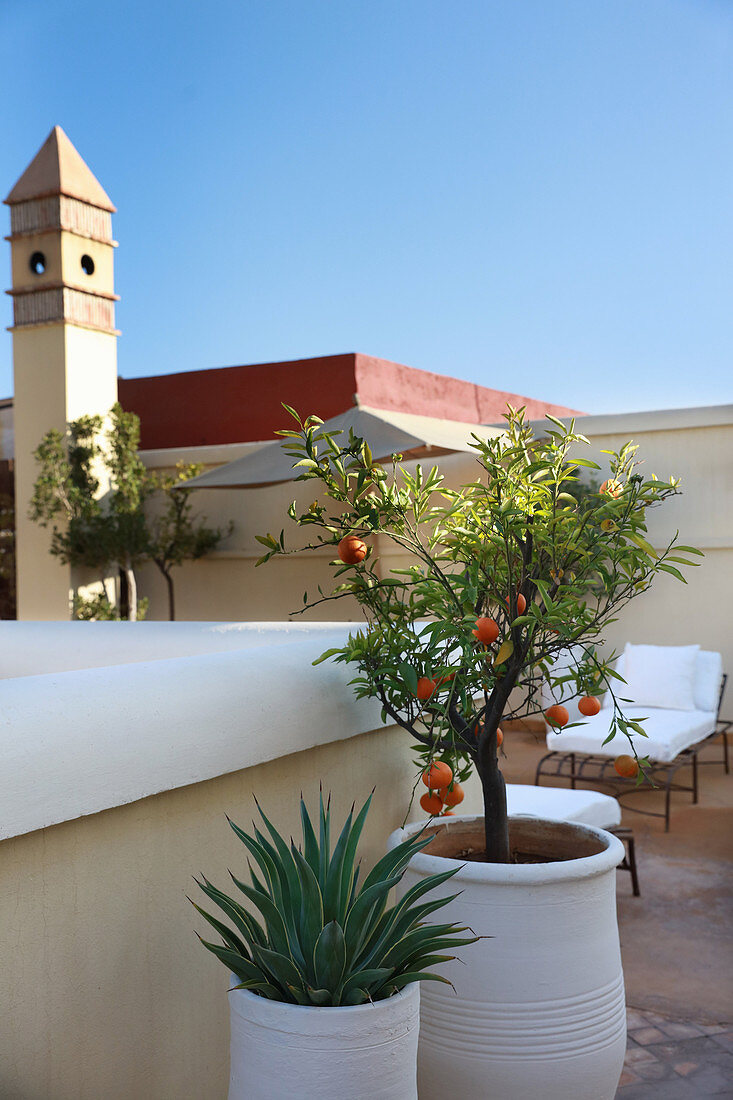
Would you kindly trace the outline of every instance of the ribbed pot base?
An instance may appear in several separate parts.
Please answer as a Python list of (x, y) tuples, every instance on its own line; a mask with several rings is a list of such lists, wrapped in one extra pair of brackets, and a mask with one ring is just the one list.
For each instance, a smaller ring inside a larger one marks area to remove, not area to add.
[[(467, 862), (429, 854), (433, 845), (413, 858), (402, 885), (405, 890), (427, 875), (458, 865), (462, 868), (443, 888), (445, 893), (463, 892), (440, 913), (440, 921), (456, 920), (488, 938), (459, 952), (461, 960), (440, 968), (457, 990), (431, 982), (423, 985), (418, 1063), (419, 1100), (442, 1100), (448, 1094), (481, 1100), (613, 1100), (623, 1064), (626, 1041), (624, 992), (615, 909), (615, 867), (624, 855), (620, 840), (600, 830), (562, 823), (552, 824), (524, 818), (511, 822), (511, 844), (527, 852), (550, 853), (556, 838), (559, 862), (500, 865)], [(440, 851), (461, 850), (476, 841), (475, 819), (455, 818), (434, 844)], [(389, 841), (394, 844), (405, 836), (400, 829)]]

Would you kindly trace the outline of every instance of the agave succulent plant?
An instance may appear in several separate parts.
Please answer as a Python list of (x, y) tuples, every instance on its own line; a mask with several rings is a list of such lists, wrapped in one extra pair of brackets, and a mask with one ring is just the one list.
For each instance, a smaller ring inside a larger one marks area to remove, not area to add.
[[(458, 868), (425, 878), (388, 909), (388, 895), (401, 879), (412, 856), (432, 840), (424, 832), (400, 844), (380, 859), (359, 886), (357, 847), (371, 801), (371, 794), (355, 818), (353, 806), (331, 852), (331, 808), (320, 795), (318, 837), (301, 796), (302, 847), (286, 843), (257, 804), (268, 837), (253, 822), (253, 836), (227, 820), (256, 863), (259, 873), (250, 864), (251, 886), (230, 875), (250, 908), (219, 890), (204, 877), (196, 883), (233, 923), (232, 928), (193, 903), (198, 911), (221, 936), (222, 945), (201, 940), (241, 981), (235, 988), (247, 989), (272, 1000), (312, 1006), (349, 1006), (385, 999), (414, 981), (431, 980), (450, 982), (427, 968), (454, 958), (443, 952), (475, 942), (477, 937), (463, 935), (471, 930), (453, 923), (427, 924), (424, 919), (458, 895), (420, 900), (454, 874)], [(251, 913), (251, 905), (259, 911), (260, 920)]]

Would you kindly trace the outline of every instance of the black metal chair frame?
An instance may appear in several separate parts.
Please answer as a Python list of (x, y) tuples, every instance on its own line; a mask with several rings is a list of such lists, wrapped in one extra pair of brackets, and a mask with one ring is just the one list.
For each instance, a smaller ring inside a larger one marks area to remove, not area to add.
[[(728, 740), (728, 732), (733, 722), (720, 720), (720, 711), (728, 677), (724, 674), (721, 682), (714, 731), (698, 742), (681, 752), (670, 763), (651, 762), (648, 771), (649, 779), (638, 783), (636, 779), (626, 779), (617, 775), (613, 766), (613, 758), (597, 754), (551, 751), (541, 759), (536, 770), (535, 785), (540, 785), (540, 777), (545, 776), (570, 780), (572, 790), (580, 782), (605, 787), (627, 810), (648, 816), (664, 818), (665, 832), (669, 832), (672, 791), (691, 792), (693, 804), (698, 802), (698, 770), (700, 766), (723, 763), (726, 774), (730, 772)], [(664, 812), (648, 810), (629, 805), (620, 800), (638, 792), (661, 787), (665, 790)], [(722, 737), (723, 754), (721, 759), (698, 761), (699, 752), (718, 737)], [(675, 780), (677, 773), (688, 766), (692, 768), (691, 786)]]
[(619, 865), (618, 869), (628, 871), (631, 876), (633, 896), (639, 897), (640, 893), (635, 848), (635, 840), (632, 829), (629, 827), (620, 825), (606, 830), (621, 839), (625, 846), (625, 855), (623, 860)]

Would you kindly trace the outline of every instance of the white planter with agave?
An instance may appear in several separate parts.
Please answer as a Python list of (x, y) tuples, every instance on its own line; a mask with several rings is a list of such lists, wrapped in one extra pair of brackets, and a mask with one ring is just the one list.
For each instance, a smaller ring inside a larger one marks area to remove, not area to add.
[[(402, 893), (424, 877), (460, 863), (462, 869), (439, 890), (444, 894), (462, 893), (441, 912), (439, 919), (469, 925), (477, 935), (493, 937), (456, 954), (465, 958), (442, 967), (440, 972), (452, 981), (456, 991), (434, 982), (423, 990), (418, 1061), (419, 1100), (442, 1100), (449, 1095), (483, 1100), (613, 1100), (622, 1068), (626, 1043), (625, 1002), (615, 904), (615, 868), (624, 856), (623, 844), (611, 834), (592, 827), (527, 818), (510, 819), (511, 849), (556, 862), (490, 864), (460, 859), (460, 853), (483, 849), (483, 818), (456, 817), (438, 826), (434, 843), (413, 857), (401, 885)], [(390, 848), (421, 828), (420, 823), (392, 833)]]
[[(416, 1072), (420, 995), (419, 983), (414, 983), (395, 995), (373, 1003), (351, 1007), (321, 1007), (301, 1006), (269, 1000), (248, 991), (232, 989), (229, 993), (231, 1029), (230, 1083), (228, 1100), (417, 1100)], [(231, 974), (232, 986), (240, 980)]]

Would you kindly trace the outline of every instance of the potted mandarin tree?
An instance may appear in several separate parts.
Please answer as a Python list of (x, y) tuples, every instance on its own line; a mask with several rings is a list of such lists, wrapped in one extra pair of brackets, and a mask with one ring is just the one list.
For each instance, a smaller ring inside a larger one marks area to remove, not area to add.
[(419, 982), (430, 981), (451, 984), (431, 969), (456, 957), (444, 952), (473, 943), (477, 938), (455, 923), (427, 923), (425, 918), (449, 904), (450, 896), (425, 897), (456, 874), (452, 867), (414, 884), (392, 907), (387, 904), (391, 890), (400, 883), (411, 857), (431, 842), (429, 836), (410, 836), (397, 844), (362, 877), (356, 852), (372, 796), (355, 816), (353, 807), (332, 845), (330, 804), (321, 800), (315, 829), (301, 796), (302, 844), (287, 843), (258, 806), (262, 824), (250, 833), (229, 822), (257, 868), (250, 867), (251, 884), (232, 876), (238, 896), (228, 895), (203, 876), (196, 884), (227, 918), (229, 924), (193, 903), (198, 912), (214, 929), (222, 942), (201, 941), (231, 972), (230, 1006), (231, 1040), (229, 1100), (291, 1100), (296, 1097), (342, 1100), (379, 1096), (386, 1100), (416, 1100), (416, 1060), (419, 1019)]
[[(645, 768), (633, 737), (644, 733), (642, 724), (625, 719), (616, 694), (611, 659), (598, 656), (605, 626), (662, 571), (684, 580), (678, 568), (699, 552), (676, 542), (656, 551), (646, 538), (645, 513), (679, 491), (676, 482), (642, 476), (633, 443), (610, 455), (611, 476), (595, 491), (575, 492), (582, 468), (598, 470), (598, 464), (576, 452), (590, 444), (574, 427), (549, 416), (544, 433), (536, 436), (521, 410), (508, 409), (505, 431), (489, 439), (474, 438), (478, 477), (458, 489), (447, 489), (437, 468), (375, 464), (367, 444), (352, 434), (340, 439), (323, 431), (318, 417), (298, 418), (297, 427), (282, 432), (300, 476), (323, 491), (305, 512), (291, 504), (289, 518), (315, 536), (296, 550), (334, 548), (336, 587), (304, 602), (306, 608), (337, 597), (357, 599), (368, 621), (341, 647), (322, 655), (355, 665), (355, 693), (380, 699), (384, 718), (404, 728), (416, 744), (427, 789), (422, 805), (435, 814), (461, 802), (460, 780), (474, 768), (482, 787), (484, 810), (481, 818), (441, 820), (440, 836), (412, 861), (409, 874), (418, 876), (468, 860), (457, 876), (465, 890), (447, 911), (461, 913), (475, 931), (497, 935), (463, 968), (449, 967), (459, 1001), (431, 992), (422, 997), (421, 1100), (432, 1100), (451, 1087), (470, 1095), (491, 1081), (503, 1098), (542, 1095), (546, 1100), (577, 1094), (613, 1097), (625, 1046), (624, 1001), (614, 904), (615, 868), (624, 852), (617, 838), (585, 827), (509, 820), (499, 758), (502, 721), (541, 714), (540, 690), (543, 681), (558, 690), (572, 683), (590, 714), (604, 691), (612, 694), (614, 727), (628, 735), (633, 768)], [(405, 553), (404, 565), (385, 572), (373, 547), (377, 535)], [(270, 534), (259, 538), (266, 551), (260, 561), (295, 551)], [(544, 714), (558, 729), (568, 724), (567, 709), (556, 704)], [(581, 656), (561, 672), (553, 671), (554, 658), (570, 648)]]

